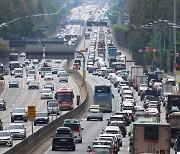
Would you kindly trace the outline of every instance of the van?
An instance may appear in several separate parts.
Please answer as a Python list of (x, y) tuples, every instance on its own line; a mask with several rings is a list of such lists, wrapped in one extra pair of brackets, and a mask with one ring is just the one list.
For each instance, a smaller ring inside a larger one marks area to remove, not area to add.
[(74, 119), (66, 119), (64, 122), (64, 127), (69, 127), (72, 131), (75, 137), (76, 142), (82, 143), (82, 133), (83, 127), (82, 129), (79, 121), (80, 120)]
[(63, 82), (62, 81), (68, 82), (68, 75), (66, 71), (62, 72), (60, 72), (59, 75), (59, 82)]
[(21, 68), (15, 68), (14, 70), (14, 74), (15, 78), (20, 77), (22, 78), (23, 76), (23, 69)]

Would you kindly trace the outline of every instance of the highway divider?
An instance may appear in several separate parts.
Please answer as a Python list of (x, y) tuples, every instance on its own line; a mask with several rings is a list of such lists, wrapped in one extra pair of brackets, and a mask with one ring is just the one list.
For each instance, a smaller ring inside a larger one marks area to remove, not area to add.
[(78, 85), (83, 91), (84, 95), (82, 98), (78, 107), (71, 111), (66, 113), (67, 114), (62, 115), (58, 118), (48, 124), (32, 134), (32, 135), (29, 136), (21, 142), (16, 145), (6, 152), (4, 153), (7, 154), (25, 154), (23, 153), (29, 154), (33, 152), (36, 149), (43, 143), (53, 135), (58, 127), (62, 126), (65, 119), (72, 118), (77, 118), (81, 116), (84, 112), (88, 103), (88, 96), (87, 87), (86, 83), (84, 79), (78, 71), (69, 69), (67, 71), (76, 81)]

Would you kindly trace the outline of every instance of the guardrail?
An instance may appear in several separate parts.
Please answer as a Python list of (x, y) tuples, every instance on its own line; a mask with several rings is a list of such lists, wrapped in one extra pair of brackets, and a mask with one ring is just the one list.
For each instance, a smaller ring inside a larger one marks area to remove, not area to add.
[(58, 127), (62, 126), (63, 123), (65, 119), (72, 118), (78, 118), (84, 111), (87, 105), (88, 95), (87, 90), (87, 86), (85, 81), (81, 75), (80, 74), (80, 73), (74, 70), (69, 70), (71, 69), (67, 70), (71, 75), (75, 76), (79, 79), (77, 83), (79, 84), (79, 87), (84, 87), (85, 92), (85, 96), (83, 100), (82, 98), (81, 104), (78, 107), (71, 111), (61, 116), (45, 126), (34, 133), (22, 141), (6, 152), (4, 153), (7, 154), (22, 154), (27, 153), (25, 154), (31, 153), (37, 148), (44, 142), (52, 136), (55, 132)]

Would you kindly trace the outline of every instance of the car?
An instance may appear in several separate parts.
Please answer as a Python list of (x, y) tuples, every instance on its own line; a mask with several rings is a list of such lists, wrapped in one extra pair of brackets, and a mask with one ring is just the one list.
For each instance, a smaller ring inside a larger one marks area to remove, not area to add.
[(53, 137), (52, 142), (52, 151), (63, 149), (63, 150), (66, 149), (70, 150), (75, 151), (76, 146), (75, 145), (75, 139), (74, 135), (72, 131), (69, 127), (58, 127), (56, 131), (56, 133)]
[(26, 84), (29, 84), (30, 81), (35, 81), (35, 80), (34, 76), (28, 76), (26, 79)]
[(44, 78), (44, 80), (53, 80), (53, 76), (52, 73), (45, 73)]
[(20, 77), (21, 79), (23, 76), (23, 69), (21, 68), (14, 68), (14, 77), (16, 78)]
[(4, 99), (0, 99), (0, 110), (6, 110), (6, 101)]
[(16, 120), (20, 120), (26, 122), (27, 122), (27, 113), (25, 109), (26, 108), (15, 108), (11, 113), (11, 122), (14, 122)]
[(12, 147), (13, 145), (13, 141), (12, 136), (10, 132), (11, 131), (6, 130), (4, 131), (0, 131), (0, 145), (9, 145), (7, 146)]
[(10, 81), (9, 84), (9, 88), (14, 87), (19, 88), (19, 81)]
[(94, 119), (100, 119), (98, 120), (103, 121), (103, 114), (99, 106), (99, 108), (92, 108), (91, 106), (87, 113), (87, 120), (88, 122), (91, 118), (91, 120)]
[(75, 119), (66, 119), (64, 122), (64, 127), (69, 127), (72, 131), (74, 135), (76, 142), (82, 143), (82, 132), (83, 128), (81, 128), (81, 124), (80, 124), (79, 120)]
[(23, 51), (21, 54), (20, 52), (20, 57), (25, 57), (26, 55)]
[(49, 117), (47, 113), (41, 112), (37, 112), (36, 115), (36, 117), (34, 121), (34, 126), (36, 126), (38, 124), (48, 124), (49, 122)]
[(4, 130), (3, 129), (3, 123), (1, 119), (0, 120), (0, 131)]
[(38, 59), (33, 59), (32, 62), (34, 64), (39, 64), (39, 63)]
[(110, 154), (115, 154), (114, 151), (113, 149), (112, 151), (112, 147), (108, 145), (93, 145), (95, 146), (90, 147), (92, 146), (89, 146), (87, 151), (88, 153), (89, 154), (93, 154), (96, 153), (94, 154), (98, 153), (101, 154), (99, 153)]
[(52, 67), (51, 71), (52, 73), (53, 74), (57, 74), (59, 70), (59, 67)]
[(55, 60), (55, 63), (59, 64), (63, 61), (60, 60)]
[(10, 123), (10, 126), (9, 124), (7, 131), (8, 129), (11, 133), (13, 139), (18, 139), (16, 138), (20, 139), (18, 138), (25, 139), (26, 137), (26, 126), (25, 128), (24, 124), (20, 123)]
[(28, 89), (39, 89), (39, 83), (37, 81), (33, 80), (34, 81), (29, 81), (28, 85)]
[(58, 78), (61, 73), (66, 73), (66, 70), (62, 69), (57, 72), (57, 76)]
[(53, 99), (53, 93), (51, 89), (49, 88), (43, 88), (40, 93), (41, 95), (41, 99)]
[(44, 88), (48, 88), (52, 90), (53, 92), (54, 90), (54, 84), (50, 82), (46, 82), (44, 86)]
[(68, 76), (67, 72), (60, 72), (59, 75), (59, 82), (66, 81), (64, 82), (68, 82)]
[(60, 115), (60, 111), (59, 102), (56, 100), (48, 100), (47, 103), (47, 111), (48, 115), (53, 114), (55, 114)]

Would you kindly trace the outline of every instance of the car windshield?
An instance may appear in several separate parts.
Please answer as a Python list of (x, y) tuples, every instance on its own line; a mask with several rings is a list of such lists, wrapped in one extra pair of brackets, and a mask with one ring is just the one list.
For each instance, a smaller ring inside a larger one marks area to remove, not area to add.
[(49, 104), (48, 102), (48, 107), (58, 107), (59, 104), (56, 102), (52, 103), (54, 102), (50, 102)]
[(114, 130), (106, 130), (106, 134), (118, 134), (118, 131)]
[(23, 126), (21, 125), (10, 125), (8, 128), (8, 130), (15, 129), (23, 129)]
[(10, 136), (10, 133), (8, 132), (4, 132), (0, 131), (0, 135), (1, 137)]
[(36, 117), (47, 117), (47, 114), (45, 113), (36, 113)]
[(25, 113), (25, 109), (14, 109), (13, 112), (16, 113)]
[(51, 89), (42, 89), (42, 91), (40, 92), (45, 93), (51, 93), (52, 92)]
[(67, 77), (68, 76), (67, 73), (61, 73), (60, 76), (63, 77)]

